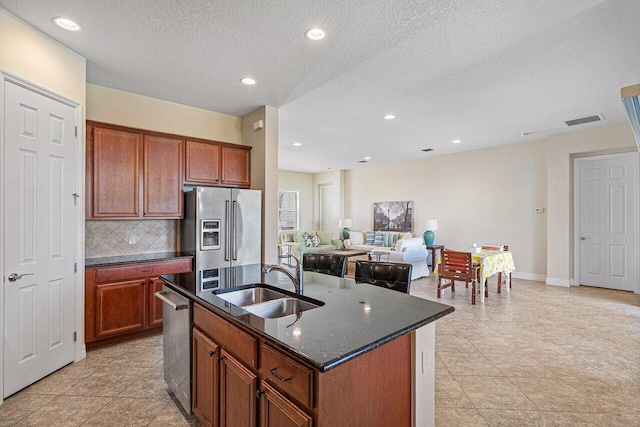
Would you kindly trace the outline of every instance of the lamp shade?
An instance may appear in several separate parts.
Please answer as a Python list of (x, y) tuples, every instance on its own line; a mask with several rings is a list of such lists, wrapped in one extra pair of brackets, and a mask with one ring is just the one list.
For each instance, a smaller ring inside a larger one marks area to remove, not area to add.
[(339, 222), (339, 228), (348, 228), (352, 227), (352, 219), (340, 219)]
[(426, 219), (424, 220), (423, 221), (423, 229), (427, 230), (434, 231), (438, 230), (438, 226), (437, 221), (436, 219)]

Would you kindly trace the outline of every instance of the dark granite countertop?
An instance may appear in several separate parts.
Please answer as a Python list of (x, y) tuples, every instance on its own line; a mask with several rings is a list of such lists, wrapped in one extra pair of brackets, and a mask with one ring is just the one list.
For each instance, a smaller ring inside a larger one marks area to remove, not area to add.
[(163, 261), (178, 258), (192, 257), (192, 255), (179, 252), (163, 252), (159, 253), (153, 253), (130, 255), (93, 258), (89, 258), (85, 259), (85, 267), (88, 268), (121, 265), (140, 263), (155, 261)]
[(203, 272), (195, 272), (160, 276), (172, 289), (229, 320), (246, 328), (280, 348), (300, 358), (321, 371), (326, 371), (348, 360), (453, 312), (454, 307), (367, 284), (358, 284), (353, 279), (336, 277), (312, 272), (304, 272), (304, 296), (321, 301), (324, 305), (304, 312), (299, 316), (293, 315), (272, 319), (258, 317), (217, 297), (215, 293), (227, 287), (263, 283), (293, 292), (293, 284), (281, 273), (276, 271), (263, 275), (260, 264), (239, 267), (219, 269), (220, 289), (203, 289), (201, 278)]

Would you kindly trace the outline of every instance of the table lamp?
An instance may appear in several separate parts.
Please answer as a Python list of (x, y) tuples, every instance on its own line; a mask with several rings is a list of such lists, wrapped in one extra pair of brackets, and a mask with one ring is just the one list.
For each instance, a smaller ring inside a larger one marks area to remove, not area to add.
[(438, 230), (437, 219), (424, 219), (423, 222), (423, 228), (427, 231), (425, 231), (423, 236), (425, 243), (427, 247), (433, 247), (435, 235), (434, 230)]
[(349, 239), (349, 227), (352, 227), (352, 219), (340, 219), (339, 222), (339, 227), (341, 230), (343, 240)]

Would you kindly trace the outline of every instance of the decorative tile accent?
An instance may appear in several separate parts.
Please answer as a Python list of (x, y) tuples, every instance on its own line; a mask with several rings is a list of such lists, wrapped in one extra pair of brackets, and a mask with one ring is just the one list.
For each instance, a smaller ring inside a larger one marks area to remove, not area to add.
[(132, 221), (85, 221), (85, 257), (90, 258), (141, 254), (163, 252), (171, 252), (176, 250), (178, 225), (178, 220), (136, 220)]

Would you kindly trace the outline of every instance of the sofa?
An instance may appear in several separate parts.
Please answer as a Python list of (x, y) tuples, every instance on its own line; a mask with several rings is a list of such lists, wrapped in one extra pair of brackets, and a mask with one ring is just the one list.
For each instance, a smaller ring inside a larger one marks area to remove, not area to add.
[[(394, 243), (387, 246), (382, 246), (394, 241), (393, 233), (387, 237), (383, 235), (382, 241), (382, 245), (377, 245), (374, 238), (374, 244), (371, 244), (371, 232), (356, 231), (349, 233), (349, 239), (345, 240), (345, 248), (352, 250), (363, 250), (369, 252), (373, 251), (386, 253), (380, 257), (380, 261), (398, 262), (412, 264), (411, 280), (429, 276), (429, 269), (427, 265), (427, 260), (429, 256), (424, 240), (420, 237), (413, 237), (411, 233), (394, 233), (400, 236)], [(380, 242), (380, 235), (378, 235), (378, 242)], [(369, 236), (369, 242), (365, 239)], [(381, 233), (392, 233), (390, 232), (378, 232)]]
[[(332, 232), (316, 231), (301, 231), (301, 232), (281, 234), (279, 238), (281, 244), (284, 249), (282, 253), (294, 255), (301, 263), (304, 253), (315, 253), (328, 250), (333, 250), (342, 249), (343, 245), (341, 240), (332, 238)], [(309, 241), (305, 241), (305, 235), (316, 236), (316, 239), (309, 239)]]

